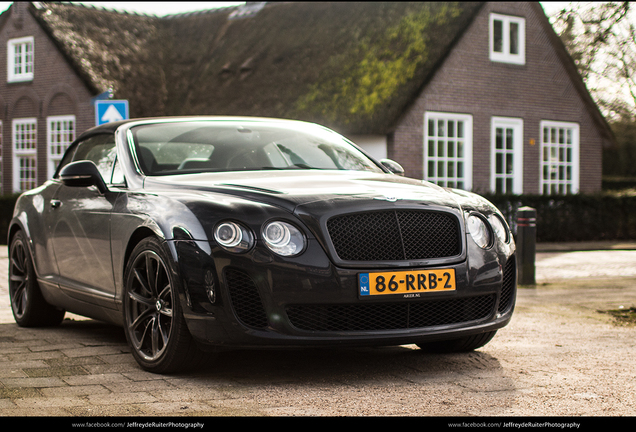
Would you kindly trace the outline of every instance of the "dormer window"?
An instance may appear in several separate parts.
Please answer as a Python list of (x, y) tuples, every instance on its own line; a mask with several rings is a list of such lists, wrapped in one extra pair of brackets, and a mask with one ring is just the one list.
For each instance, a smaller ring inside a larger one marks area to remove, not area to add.
[(490, 14), (490, 33), (489, 49), (491, 61), (524, 65), (525, 63), (525, 18), (494, 14)]
[(7, 51), (8, 82), (20, 82), (33, 80), (34, 72), (34, 38), (31, 36), (27, 37), (8, 40)]

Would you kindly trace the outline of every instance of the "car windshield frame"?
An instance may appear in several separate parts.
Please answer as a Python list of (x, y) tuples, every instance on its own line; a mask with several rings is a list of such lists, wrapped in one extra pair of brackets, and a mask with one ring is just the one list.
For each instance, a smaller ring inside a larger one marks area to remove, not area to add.
[(205, 121), (190, 120), (178, 122), (148, 123), (130, 127), (131, 146), (139, 169), (145, 176), (163, 176), (198, 173), (276, 170), (296, 170), (300, 169), (362, 171), (380, 173), (386, 173), (381, 166), (346, 138), (325, 127), (309, 123), (292, 122), (220, 121), (209, 120)]

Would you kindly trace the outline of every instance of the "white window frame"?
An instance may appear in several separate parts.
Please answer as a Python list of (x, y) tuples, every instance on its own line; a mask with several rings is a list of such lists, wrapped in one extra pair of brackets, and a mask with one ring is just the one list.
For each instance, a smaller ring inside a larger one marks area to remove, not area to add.
[[(494, 193), (499, 192), (519, 195), (523, 193), (523, 119), (519, 118), (499, 117), (491, 117), (491, 191)], [(504, 144), (503, 148), (497, 148), (497, 128), (506, 130), (511, 129), (513, 134), (512, 148), (509, 148)], [(507, 160), (512, 160), (512, 166), (507, 168), (504, 173), (497, 173), (498, 160), (498, 155), (502, 157), (501, 165), (507, 166)], [(498, 190), (497, 185), (497, 179), (503, 180), (503, 187)], [(511, 188), (507, 186), (506, 180), (512, 180)]]
[[(7, 80), (9, 83), (18, 82), (32, 81), (34, 77), (34, 40), (33, 36), (23, 37), (24, 38), (10, 39), (7, 43)], [(25, 47), (30, 45), (30, 56), (23, 52), (18, 56), (16, 56), (16, 48), (19, 46)], [(19, 58), (22, 63), (25, 70), (16, 73), (16, 58)]]
[(75, 139), (76, 123), (76, 119), (74, 115), (66, 115), (64, 116), (53, 116), (47, 117), (47, 159), (48, 177), (52, 178), (67, 148)]
[[(21, 119), (14, 119), (12, 123), (13, 166), (13, 189), (15, 193), (31, 189), (37, 186), (37, 118), (23, 118)], [(26, 179), (21, 176), (26, 169), (33, 174)], [(22, 133), (33, 134), (24, 139), (20, 136)], [(29, 166), (23, 164), (28, 162)], [(22, 129), (26, 126), (26, 130)]]
[[(424, 119), (423, 167), (424, 179), (444, 187), (452, 187), (470, 191), (472, 189), (473, 171), (473, 115), (430, 111), (432, 112), (425, 112)], [(463, 123), (463, 137), (458, 137), (459, 122)], [(429, 122), (433, 122), (434, 131), (432, 131), (434, 136), (429, 136), (430, 131)], [(439, 131), (440, 122), (444, 125), (445, 131), (440, 135)], [(449, 125), (455, 128), (453, 134), (448, 134)], [(449, 175), (448, 167), (452, 167), (453, 175)], [(440, 177), (440, 168), (443, 173)]]
[(579, 192), (580, 161), (580, 132), (578, 123), (545, 120), (540, 122), (540, 138), (541, 142), (540, 165), (540, 193), (544, 195), (554, 195), (575, 194)]
[[(491, 61), (521, 65), (525, 65), (525, 48), (526, 44), (525, 37), (525, 18), (491, 13), (489, 20), (489, 57)], [(502, 52), (495, 52), (495, 21), (502, 21)], [(511, 49), (510, 32), (511, 24), (516, 24), (518, 31), (517, 37), (518, 43), (518, 54), (510, 53)]]

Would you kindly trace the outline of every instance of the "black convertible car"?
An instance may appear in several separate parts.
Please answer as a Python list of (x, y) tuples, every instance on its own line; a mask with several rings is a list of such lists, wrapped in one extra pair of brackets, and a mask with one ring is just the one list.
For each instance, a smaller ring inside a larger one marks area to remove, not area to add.
[(9, 230), (10, 296), (14, 317), (20, 326), (59, 325), (66, 311), (123, 325), (135, 359), (144, 369), (165, 374), (204, 362), (210, 352), (233, 347), (396, 345), (416, 344), (425, 351), (468, 351), (482, 346), (510, 321), (516, 297), (515, 245), (506, 223), (494, 205), (470, 192), (442, 188), (424, 181), (405, 178), (399, 165), (389, 160), (375, 161), (352, 143), (327, 128), (303, 122), (252, 118), (197, 117), (130, 120), (103, 125), (85, 132), (68, 148), (53, 179), (19, 197)]

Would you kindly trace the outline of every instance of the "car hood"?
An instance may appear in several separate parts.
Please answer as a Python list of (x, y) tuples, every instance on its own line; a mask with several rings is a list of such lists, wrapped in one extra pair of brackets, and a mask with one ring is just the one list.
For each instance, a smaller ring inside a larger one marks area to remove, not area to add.
[(302, 207), (304, 212), (312, 209), (321, 213), (328, 212), (328, 208), (358, 206), (364, 203), (382, 206), (382, 202), (407, 204), (430, 205), (459, 208), (454, 196), (449, 191), (428, 182), (393, 175), (351, 171), (327, 171), (304, 170), (300, 171), (271, 171), (216, 173), (206, 173), (157, 177), (147, 177), (143, 188), (148, 190), (177, 188), (182, 191), (188, 190), (199, 193), (221, 193), (278, 206), (294, 212)]

